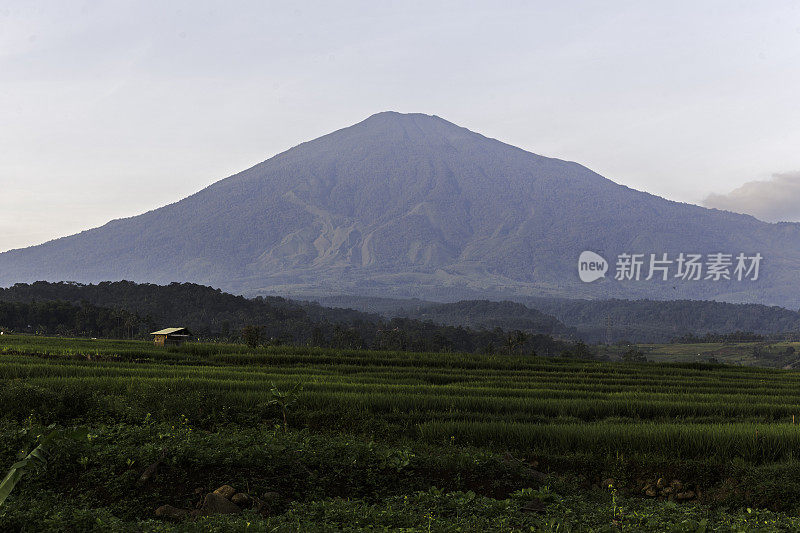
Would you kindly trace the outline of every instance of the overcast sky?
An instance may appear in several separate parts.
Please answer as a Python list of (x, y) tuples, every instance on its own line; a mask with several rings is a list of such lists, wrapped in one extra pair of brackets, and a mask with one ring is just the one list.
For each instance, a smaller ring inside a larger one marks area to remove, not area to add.
[(0, 1), (0, 250), (40, 243), (172, 202), (291, 147), (385, 110), (434, 114), (478, 132), (543, 155), (577, 161), (619, 183), (677, 200), (748, 212), (767, 220), (800, 220), (800, 1), (582, 2), (345, 2), (63, 1)]

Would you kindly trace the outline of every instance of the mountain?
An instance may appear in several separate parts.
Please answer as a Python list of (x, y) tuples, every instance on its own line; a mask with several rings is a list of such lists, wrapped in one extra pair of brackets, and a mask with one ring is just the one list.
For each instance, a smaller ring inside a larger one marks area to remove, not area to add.
[[(171, 205), (41, 245), (0, 254), (0, 285), (39, 280), (72, 280), (82, 282), (123, 279), (148, 282), (193, 281), (244, 294), (324, 295), (357, 294), (450, 301), (467, 298), (517, 298), (531, 296), (602, 298), (712, 298), (736, 302), (753, 301), (799, 307), (800, 224), (769, 224), (748, 216), (678, 203), (621, 186), (576, 163), (540, 156), (483, 136), (434, 116), (383, 112), (354, 125), (300, 145)], [(764, 258), (758, 281), (613, 281), (614, 258), (622, 253), (761, 253)], [(611, 276), (593, 283), (582, 283), (577, 276), (577, 258), (584, 249), (599, 252), (611, 263)]]

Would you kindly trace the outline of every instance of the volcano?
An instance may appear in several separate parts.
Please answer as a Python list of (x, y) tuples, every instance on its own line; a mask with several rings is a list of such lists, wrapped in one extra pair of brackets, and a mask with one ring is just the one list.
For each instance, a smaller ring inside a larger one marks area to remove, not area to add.
[[(727, 301), (767, 303), (797, 308), (800, 303), (800, 224), (772, 224), (744, 215), (675, 202), (619, 185), (579, 164), (537, 155), (457, 126), (437, 116), (382, 112), (354, 125), (302, 144), (168, 206), (39, 245), (0, 254), (0, 285), (39, 280), (91, 282), (123, 279), (140, 282), (192, 281), (247, 295), (274, 293), (295, 296), (350, 294), (447, 300), (547, 296), (590, 298), (718, 299)], [(621, 253), (683, 253), (759, 253), (764, 257), (758, 281), (613, 280), (615, 258)], [(608, 259), (609, 275), (593, 283), (582, 283), (577, 274), (577, 258), (588, 249)]]

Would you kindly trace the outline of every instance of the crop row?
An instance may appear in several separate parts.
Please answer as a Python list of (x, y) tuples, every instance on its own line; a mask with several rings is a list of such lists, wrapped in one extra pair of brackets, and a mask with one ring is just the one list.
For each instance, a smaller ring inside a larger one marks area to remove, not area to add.
[(435, 421), (420, 424), (418, 428), (419, 437), (428, 442), (490, 445), (516, 449), (527, 454), (545, 450), (565, 452), (591, 452), (598, 455), (633, 454), (649, 454), (667, 456), (673, 458), (717, 458), (725, 460), (740, 459), (757, 464), (792, 460), (800, 458), (800, 426), (789, 424), (727, 423), (693, 424), (671, 423), (647, 423), (637, 424), (599, 423), (533, 424), (497, 421)]
[(185, 416), (200, 428), (230, 423), (271, 425), (283, 419), (269, 389), (289, 390), (298, 383), (304, 384), (288, 414), (290, 425), (328, 430), (367, 433), (377, 438), (401, 436), (435, 442), (448, 442), (519, 449), (604, 454), (627, 453), (668, 455), (687, 458), (715, 455), (765, 462), (793, 459), (800, 442), (800, 426), (791, 423), (800, 413), (800, 373), (749, 368), (693, 365), (617, 364), (557, 359), (447, 354), (388, 353), (271, 347), (253, 351), (239, 346), (196, 345), (166, 350), (142, 343), (15, 338), (0, 345), (0, 420), (20, 422), (31, 417), (42, 423), (140, 422), (147, 417), (170, 421)]
[[(574, 418), (589, 421), (617, 418), (652, 420), (684, 419), (753, 420), (789, 420), (794, 415), (800, 415), (800, 404), (779, 396), (767, 396), (757, 399), (729, 394), (682, 396), (657, 393), (601, 394), (564, 392), (536, 389), (516, 391), (525, 395), (509, 396), (501, 389), (489, 389), (381, 384), (335, 383), (316, 380), (306, 381), (298, 399), (298, 411), (325, 413), (333, 419), (351, 420), (363, 415), (380, 420), (399, 413), (413, 415), (414, 421), (443, 417), (470, 420), (481, 418), (525, 421), (555, 418)], [(182, 376), (151, 376), (144, 378), (116, 376), (48, 377), (13, 380), (0, 393), (0, 400), (8, 413), (14, 411), (23, 418), (38, 390), (65, 400), (79, 398), (104, 405), (101, 411), (108, 411), (112, 398), (115, 403), (108, 416), (119, 416), (126, 413), (156, 411), (165, 417), (187, 414), (203, 416), (196, 408), (200, 399), (204, 399), (203, 408), (221, 411), (206, 413), (210, 416), (228, 416), (251, 415), (268, 418), (270, 411), (267, 407), (272, 384), (283, 390), (289, 390), (302, 376), (277, 376), (269, 380), (217, 379), (186, 374)], [(91, 409), (87, 407), (77, 410), (76, 416), (82, 416)]]
[[(0, 379), (15, 379), (34, 380), (46, 378), (60, 379), (117, 378), (130, 381), (157, 378), (194, 379), (213, 382), (228, 382), (243, 387), (261, 386), (270, 381), (297, 381), (328, 386), (329, 390), (406, 393), (417, 393), (435, 390), (442, 394), (476, 394), (506, 397), (539, 397), (562, 398), (649, 397), (656, 399), (690, 399), (695, 402), (745, 399), (750, 402), (787, 404), (800, 402), (800, 387), (790, 380), (749, 378), (724, 379), (711, 375), (687, 376), (671, 379), (643, 376), (618, 379), (614, 376), (596, 376), (594, 380), (578, 372), (543, 372), (502, 375), (475, 371), (448, 372), (406, 368), (356, 371), (347, 365), (307, 366), (303, 365), (223, 367), (60, 360), (53, 360), (16, 356), (0, 357)], [(776, 379), (790, 374), (775, 373)]]
[[(247, 365), (297, 364), (366, 366), (400, 368), (404, 367), (445, 369), (525, 371), (532, 370), (579, 372), (588, 377), (600, 375), (635, 376), (671, 376), (711, 374), (721, 379), (738, 376), (771, 379), (781, 374), (770, 370), (746, 367), (723, 367), (690, 363), (666, 365), (610, 365), (600, 362), (532, 357), (511, 357), (499, 355), (392, 352), (378, 352), (362, 350), (340, 350), (300, 347), (269, 347), (252, 350), (240, 345), (220, 344), (191, 344), (176, 348), (162, 349), (145, 342), (47, 338), (19, 336), (5, 336), (0, 342), (0, 354), (44, 355), (58, 357), (94, 356), (136, 361), (150, 360), (155, 362), (172, 364)], [(786, 379), (800, 384), (800, 375), (793, 373), (784, 374)]]

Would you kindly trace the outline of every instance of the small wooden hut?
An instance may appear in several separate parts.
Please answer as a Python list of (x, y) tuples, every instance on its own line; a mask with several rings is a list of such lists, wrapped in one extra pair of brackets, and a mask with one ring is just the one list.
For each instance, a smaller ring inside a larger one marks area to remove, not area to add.
[(191, 333), (187, 328), (167, 328), (151, 333), (154, 337), (154, 344), (159, 346), (170, 345), (179, 345), (187, 341), (190, 337)]

